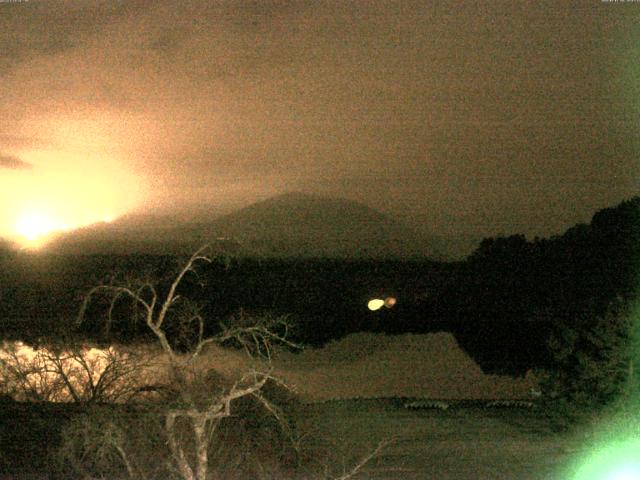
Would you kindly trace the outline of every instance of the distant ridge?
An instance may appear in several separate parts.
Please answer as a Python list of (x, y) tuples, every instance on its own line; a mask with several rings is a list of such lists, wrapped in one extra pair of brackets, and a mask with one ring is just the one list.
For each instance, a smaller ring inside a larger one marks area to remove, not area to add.
[(424, 255), (421, 242), (416, 233), (403, 224), (358, 202), (348, 200), (301, 193), (287, 193), (251, 205), (219, 219), (216, 223), (225, 235), (238, 239), (240, 243), (263, 254), (280, 256), (347, 257), (358, 258), (403, 257)]
[[(212, 244), (215, 249), (234, 254), (275, 258), (283, 257), (372, 258), (427, 258), (431, 260), (458, 261), (476, 254), (484, 239), (464, 236), (448, 237), (430, 234), (427, 228), (419, 225), (412, 229), (402, 221), (384, 214), (356, 201), (305, 193), (293, 192), (272, 197), (223, 215), (213, 208), (200, 207), (196, 214), (137, 214), (127, 215), (111, 223), (96, 224), (60, 234), (47, 245), (46, 250), (55, 253), (86, 254), (188, 254), (204, 244)], [(578, 224), (568, 229), (564, 234), (551, 237), (548, 241), (565, 243), (571, 238), (602, 230), (608, 223), (622, 222), (618, 228), (632, 232), (640, 206), (640, 197), (634, 197), (614, 207), (606, 208), (594, 213), (591, 225)]]
[(432, 254), (424, 238), (402, 223), (363, 204), (350, 200), (296, 192), (279, 195), (253, 204), (226, 215), (210, 218), (205, 216), (187, 221), (168, 216), (130, 216), (108, 224), (97, 224), (60, 235), (47, 246), (49, 251), (80, 254), (101, 253), (134, 253), (165, 254), (188, 253), (206, 242), (232, 253), (273, 257), (381, 258), (407, 258), (426, 257)]

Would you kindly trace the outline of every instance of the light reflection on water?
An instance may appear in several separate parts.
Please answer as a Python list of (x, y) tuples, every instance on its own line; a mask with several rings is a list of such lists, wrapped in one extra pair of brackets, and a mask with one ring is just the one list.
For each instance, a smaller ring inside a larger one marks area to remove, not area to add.
[[(12, 352), (19, 356), (21, 359), (28, 360), (33, 360), (38, 354), (38, 352), (51, 352), (45, 348), (35, 348), (21, 341), (8, 342), (4, 341), (0, 350), (0, 358), (3, 359), (10, 357)], [(115, 348), (111, 347), (104, 349), (93, 347), (84, 347), (80, 350), (87, 359), (99, 359), (104, 356), (107, 352), (114, 352)], [(62, 352), (68, 354), (71, 352)]]
[(131, 381), (126, 376), (136, 371), (133, 360), (128, 353), (119, 351), (115, 347), (99, 348), (92, 346), (79, 346), (68, 349), (60, 349), (43, 347), (35, 348), (20, 341), (8, 342), (4, 341), (0, 350), (0, 392), (17, 400), (65, 402), (73, 401), (112, 400), (116, 392), (122, 391), (123, 383)]

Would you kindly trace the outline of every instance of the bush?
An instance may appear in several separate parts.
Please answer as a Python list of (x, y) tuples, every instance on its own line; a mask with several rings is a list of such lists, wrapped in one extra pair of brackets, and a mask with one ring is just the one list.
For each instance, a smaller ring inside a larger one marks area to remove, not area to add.
[(216, 430), (213, 445), (216, 445), (215, 451), (211, 452), (211, 469), (217, 472), (220, 478), (290, 478), (303, 462), (304, 455), (298, 441), (302, 436), (298, 428), (298, 419), (304, 409), (298, 398), (287, 388), (273, 381), (268, 381), (259, 392), (269, 402), (269, 408), (255, 396), (244, 396), (235, 403), (232, 416), (222, 419), (219, 426)]
[[(233, 478), (283, 478), (299, 467), (300, 435), (293, 428), (291, 411), (297, 400), (273, 373), (272, 355), (276, 344), (297, 347), (285, 337), (289, 331), (287, 318), (268, 315), (259, 317), (237, 316), (230, 324), (219, 322), (218, 332), (208, 337), (201, 308), (184, 296), (181, 285), (185, 276), (194, 277), (196, 264), (212, 262), (202, 248), (195, 253), (175, 276), (166, 293), (162, 294), (152, 282), (146, 281), (120, 286), (105, 284), (92, 288), (85, 297), (76, 324), (81, 326), (94, 297), (109, 297), (105, 331), (110, 330), (119, 300), (126, 299), (136, 306), (135, 320), (142, 321), (157, 340), (166, 360), (163, 396), (156, 402), (148, 401), (148, 414), (132, 419), (116, 407), (113, 417), (101, 409), (80, 418), (67, 430), (61, 456), (64, 468), (70, 468), (83, 477), (178, 478), (185, 480), (206, 480), (212, 477)], [(227, 378), (198, 360), (204, 348), (211, 344), (222, 346), (231, 344), (243, 347), (252, 364), (234, 374), (238, 378)], [(353, 473), (340, 478), (349, 478), (383, 448), (382, 444), (352, 469)], [(147, 465), (155, 465), (160, 472), (148, 469)]]
[(94, 405), (73, 417), (69, 423), (63, 428), (61, 445), (58, 451), (58, 472), (62, 478), (169, 478), (166, 464), (157, 460), (167, 458), (168, 452), (162, 434), (162, 427), (159, 416), (151, 409), (140, 406), (110, 405)]
[[(94, 405), (75, 416), (63, 430), (61, 447), (58, 456), (60, 472), (63, 478), (78, 476), (88, 478), (137, 478), (156, 479), (179, 478), (168, 460), (172, 455), (167, 445), (164, 427), (164, 412), (172, 405), (161, 402), (131, 405)], [(222, 418), (210, 438), (209, 472), (220, 478), (280, 478), (291, 477), (301, 463), (297, 442), (296, 416), (301, 410), (301, 403), (288, 389), (270, 380), (261, 390), (261, 395), (267, 400), (272, 412), (255, 396), (244, 396), (234, 403), (231, 416)], [(191, 439), (187, 424), (177, 424), (177, 434), (189, 458), (195, 457), (195, 446)]]
[(604, 314), (579, 319), (572, 322), (561, 322), (555, 328), (548, 342), (548, 346), (553, 366), (541, 372), (542, 406), (556, 427), (560, 429), (565, 429), (578, 424), (596, 420), (604, 409), (633, 396), (636, 389), (637, 375), (634, 366), (637, 355), (635, 351), (636, 327), (632, 313), (631, 303), (618, 298), (609, 305)]

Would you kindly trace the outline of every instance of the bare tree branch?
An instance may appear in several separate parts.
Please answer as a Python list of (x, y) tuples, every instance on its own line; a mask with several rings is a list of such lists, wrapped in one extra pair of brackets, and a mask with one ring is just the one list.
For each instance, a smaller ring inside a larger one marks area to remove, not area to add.
[[(257, 318), (250, 324), (242, 311), (233, 328), (220, 322), (220, 334), (205, 338), (205, 320), (197, 308), (177, 293), (181, 283), (189, 272), (196, 274), (195, 267), (200, 262), (210, 263), (211, 259), (204, 253), (207, 247), (203, 247), (194, 253), (174, 278), (163, 300), (159, 301), (156, 287), (150, 282), (143, 282), (137, 289), (107, 285), (102, 285), (92, 288), (84, 299), (78, 316), (77, 325), (82, 324), (92, 297), (103, 292), (111, 297), (107, 313), (107, 330), (111, 327), (116, 303), (123, 297), (131, 298), (135, 305), (143, 309), (145, 324), (155, 336), (168, 360), (168, 369), (170, 384), (175, 385), (179, 398), (164, 413), (164, 427), (168, 445), (176, 470), (184, 480), (206, 480), (208, 476), (209, 448), (212, 434), (221, 419), (231, 415), (233, 402), (247, 395), (255, 398), (280, 422), (284, 429), (288, 428), (283, 413), (260, 392), (268, 380), (283, 385), (272, 373), (272, 369), (262, 372), (254, 370), (245, 373), (227, 389), (211, 395), (206, 401), (196, 395), (194, 388), (199, 388), (196, 380), (201, 373), (194, 361), (207, 345), (236, 341), (251, 356), (258, 355), (270, 362), (273, 354), (273, 344), (277, 343), (295, 348), (299, 347), (285, 337), (289, 332), (289, 324), (285, 317), (271, 317)], [(110, 375), (128, 374), (129, 370), (114, 361), (96, 381), (89, 374), (93, 366), (83, 358), (78, 360), (78, 367), (87, 375), (86, 388), (95, 396), (111, 389), (112, 381)], [(184, 355), (178, 355), (167, 336), (166, 326), (172, 307), (176, 312), (169, 317), (188, 330), (186, 334), (195, 339), (191, 349)], [(184, 428), (189, 425), (196, 456), (187, 455), (182, 439), (176, 430), (179, 421), (181, 436)], [(134, 468), (122, 456), (129, 472)]]
[(176, 293), (175, 293), (178, 286), (181, 282), (184, 276), (189, 272), (194, 271), (195, 264), (199, 261), (203, 261), (207, 263), (211, 263), (211, 259), (202, 253), (209, 248), (208, 245), (202, 247), (193, 254), (183, 269), (178, 274), (172, 283), (166, 298), (162, 306), (156, 322), (157, 328), (161, 328), (168, 310), (173, 303), (177, 300)]
[(178, 441), (175, 432), (175, 421), (180, 416), (179, 413), (171, 412), (171, 411), (166, 414), (165, 421), (165, 427), (168, 438), (168, 443), (173, 456), (177, 464), (178, 469), (181, 475), (184, 480), (195, 480), (195, 476), (183, 450)]
[(341, 477), (336, 477), (332, 480), (348, 480), (352, 478), (356, 475), (374, 458), (385, 448), (395, 440), (392, 439), (384, 439), (378, 443), (375, 449), (374, 449), (363, 457), (350, 471), (345, 473)]

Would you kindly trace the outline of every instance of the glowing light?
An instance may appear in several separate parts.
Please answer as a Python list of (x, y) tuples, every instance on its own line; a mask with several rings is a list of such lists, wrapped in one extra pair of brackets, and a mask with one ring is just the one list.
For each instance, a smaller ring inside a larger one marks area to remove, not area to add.
[(615, 442), (599, 449), (584, 461), (583, 461), (573, 477), (573, 480), (628, 480), (640, 478), (640, 459), (637, 454), (640, 450), (640, 440), (636, 439), (625, 442)]
[[(51, 113), (39, 111), (23, 118), (19, 125), (14, 125), (16, 138), (36, 138), (37, 142), (22, 142), (3, 147), (3, 153), (29, 165), (28, 169), (3, 169), (0, 173), (0, 237), (30, 247), (33, 242), (45, 242), (49, 236), (45, 232), (64, 229), (65, 225), (74, 229), (102, 222), (108, 223), (142, 205), (153, 192), (148, 190), (147, 176), (138, 169), (134, 154), (146, 148), (154, 124), (143, 114), (123, 115), (121, 111), (104, 108), (62, 106)], [(25, 220), (34, 216), (47, 216), (47, 220)]]
[[(29, 170), (4, 172), (0, 177), (0, 229), (0, 236), (8, 238), (27, 248), (39, 248), (52, 238), (53, 233), (74, 229), (101, 222), (109, 223), (132, 208), (141, 197), (135, 192), (134, 177), (121, 170), (95, 162), (86, 161), (86, 165), (81, 163), (79, 158), (72, 155), (53, 152), (31, 152), (20, 157), (35, 167)], [(47, 161), (58, 166), (48, 166)]]
[(23, 237), (26, 241), (27, 246), (34, 246), (42, 241), (43, 237), (57, 231), (69, 230), (70, 226), (63, 222), (57, 221), (45, 212), (30, 212), (19, 217), (15, 225), (15, 230), (17, 234)]
[(373, 299), (369, 301), (367, 306), (369, 310), (374, 311), (379, 310), (385, 303), (385, 301), (381, 299)]
[(387, 308), (391, 308), (395, 305), (397, 301), (395, 297), (387, 297), (384, 301), (384, 306)]
[(637, 480), (640, 476), (640, 469), (638, 465), (625, 465), (620, 468), (606, 474), (605, 480)]

